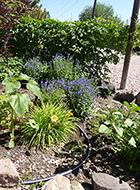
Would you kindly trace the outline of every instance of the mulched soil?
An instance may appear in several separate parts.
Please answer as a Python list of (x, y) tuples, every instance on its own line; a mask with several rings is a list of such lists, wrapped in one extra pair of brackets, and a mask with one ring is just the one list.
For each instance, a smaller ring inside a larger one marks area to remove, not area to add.
[[(19, 130), (15, 128), (15, 147), (11, 149), (8, 148), (8, 143), (10, 139), (9, 135), (10, 131), (6, 129), (0, 131), (0, 158), (8, 158), (12, 160), (16, 167), (21, 179), (24, 180), (28, 180), (44, 178), (59, 173), (66, 171), (75, 167), (86, 157), (88, 148), (86, 139), (77, 127), (77, 136), (71, 136), (70, 141), (67, 143), (62, 142), (59, 147), (52, 146), (52, 151), (49, 147), (45, 147), (43, 152), (39, 147), (34, 147), (28, 150), (27, 145), (22, 145), (21, 134)], [(91, 152), (89, 157), (86, 163), (85, 163), (78, 169), (73, 172), (65, 176), (72, 180), (76, 180), (82, 184), (83, 186), (87, 186), (92, 189), (91, 182), (91, 174), (94, 172), (104, 172), (110, 174), (123, 180), (127, 182), (132, 188), (137, 190), (140, 189), (140, 177), (134, 172), (129, 169), (129, 164), (122, 158), (118, 155), (114, 153), (111, 146), (104, 137), (102, 143), (98, 141), (96, 137), (92, 135), (90, 131), (91, 127), (88, 121), (78, 124), (86, 133), (91, 143)], [(112, 96), (107, 97), (109, 98), (103, 98), (99, 97), (95, 102), (95, 107), (98, 108), (108, 107), (112, 107), (116, 106), (111, 102)], [(30, 185), (21, 185), (22, 189), (29, 189)], [(82, 150), (81, 145), (83, 148)]]

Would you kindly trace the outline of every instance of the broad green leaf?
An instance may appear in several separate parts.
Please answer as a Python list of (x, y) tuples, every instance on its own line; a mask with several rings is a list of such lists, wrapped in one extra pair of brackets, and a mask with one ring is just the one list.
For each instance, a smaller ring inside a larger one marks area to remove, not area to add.
[(111, 121), (109, 120), (108, 120), (103, 123), (106, 125), (111, 125)]
[(124, 123), (126, 127), (131, 126), (133, 125), (133, 121), (129, 118), (127, 118)]
[(26, 111), (28, 107), (30, 100), (28, 95), (26, 94), (15, 94), (17, 95), (13, 95), (10, 97), (10, 101), (9, 101), (11, 106), (15, 112), (19, 117), (22, 117)]
[(136, 142), (134, 138), (132, 136), (130, 140), (129, 139), (129, 144), (135, 147), (137, 147), (136, 144)]
[(123, 135), (123, 128), (118, 125), (116, 126), (114, 123), (113, 126), (116, 131), (119, 135), (121, 138)]
[(35, 95), (41, 98), (41, 95), (40, 88), (39, 88), (37, 83), (33, 80), (29, 81), (29, 83), (27, 85), (27, 89), (32, 91)]
[(24, 80), (29, 81), (30, 79), (30, 77), (25, 74), (21, 73), (19, 77), (21, 79), (19, 80)]
[(5, 85), (10, 82), (10, 79), (9, 78), (5, 78), (2, 82), (3, 85)]
[(113, 115), (118, 115), (122, 116), (124, 115), (120, 112), (113, 112)]
[(113, 130), (109, 128), (102, 124), (99, 129), (99, 132), (102, 133), (111, 133), (112, 131)]
[(15, 147), (14, 146), (14, 141), (11, 139), (9, 143), (9, 148)]
[(6, 85), (5, 93), (11, 93), (15, 91), (15, 89), (19, 89), (21, 86), (20, 82), (16, 81), (14, 82), (10, 82), (10, 79), (6, 78), (5, 78), (2, 83), (4, 85)]
[(39, 127), (34, 120), (35, 119), (30, 119), (29, 122), (31, 127), (38, 130), (39, 128)]
[(10, 137), (13, 138), (14, 138), (14, 133), (10, 133)]
[(13, 83), (16, 89), (19, 89), (21, 87), (21, 83), (18, 81), (17, 81), (13, 82)]
[(104, 114), (93, 114), (94, 116), (99, 117), (103, 119), (106, 119), (108, 117)]

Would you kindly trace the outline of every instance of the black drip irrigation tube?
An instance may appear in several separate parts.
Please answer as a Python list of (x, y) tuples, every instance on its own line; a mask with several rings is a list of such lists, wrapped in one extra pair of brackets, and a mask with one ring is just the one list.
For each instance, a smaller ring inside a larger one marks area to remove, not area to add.
[(53, 179), (57, 174), (58, 176), (58, 174), (63, 176), (68, 174), (81, 167), (87, 160), (90, 154), (91, 148), (90, 140), (89, 139), (87, 135), (81, 127), (75, 123), (76, 125), (84, 135), (88, 142), (88, 152), (86, 158), (79, 164), (74, 168), (64, 172), (56, 174), (55, 175), (44, 178), (43, 178), (32, 180), (25, 181), (20, 183), (20, 185), (30, 185), (36, 183), (45, 182), (51, 179)]

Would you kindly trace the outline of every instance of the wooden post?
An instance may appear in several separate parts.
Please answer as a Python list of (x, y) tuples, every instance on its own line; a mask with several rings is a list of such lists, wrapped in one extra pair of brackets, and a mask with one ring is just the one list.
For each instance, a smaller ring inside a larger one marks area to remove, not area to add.
[(94, 3), (92, 14), (92, 17), (91, 17), (93, 20), (95, 13), (95, 9), (97, 1), (98, 0), (95, 0)]
[(138, 17), (140, 4), (140, 0), (134, 0), (134, 4), (132, 16), (131, 21), (130, 27), (129, 34), (128, 42), (126, 52), (124, 63), (123, 69), (121, 82), (120, 89), (124, 89), (126, 85), (127, 75), (128, 77), (128, 72), (130, 61), (133, 45), (134, 41), (136, 26), (137, 21)]

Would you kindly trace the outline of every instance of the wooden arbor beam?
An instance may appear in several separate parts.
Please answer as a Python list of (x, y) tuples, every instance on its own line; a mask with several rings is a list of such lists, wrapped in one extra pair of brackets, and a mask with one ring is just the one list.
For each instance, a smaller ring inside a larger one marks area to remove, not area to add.
[(125, 88), (128, 74), (128, 71), (130, 63), (131, 55), (134, 41), (135, 35), (136, 26), (138, 17), (140, 4), (140, 0), (134, 0), (133, 12), (132, 15), (130, 27), (128, 41), (126, 52), (124, 63), (123, 69), (121, 82), (120, 89), (124, 89)]

